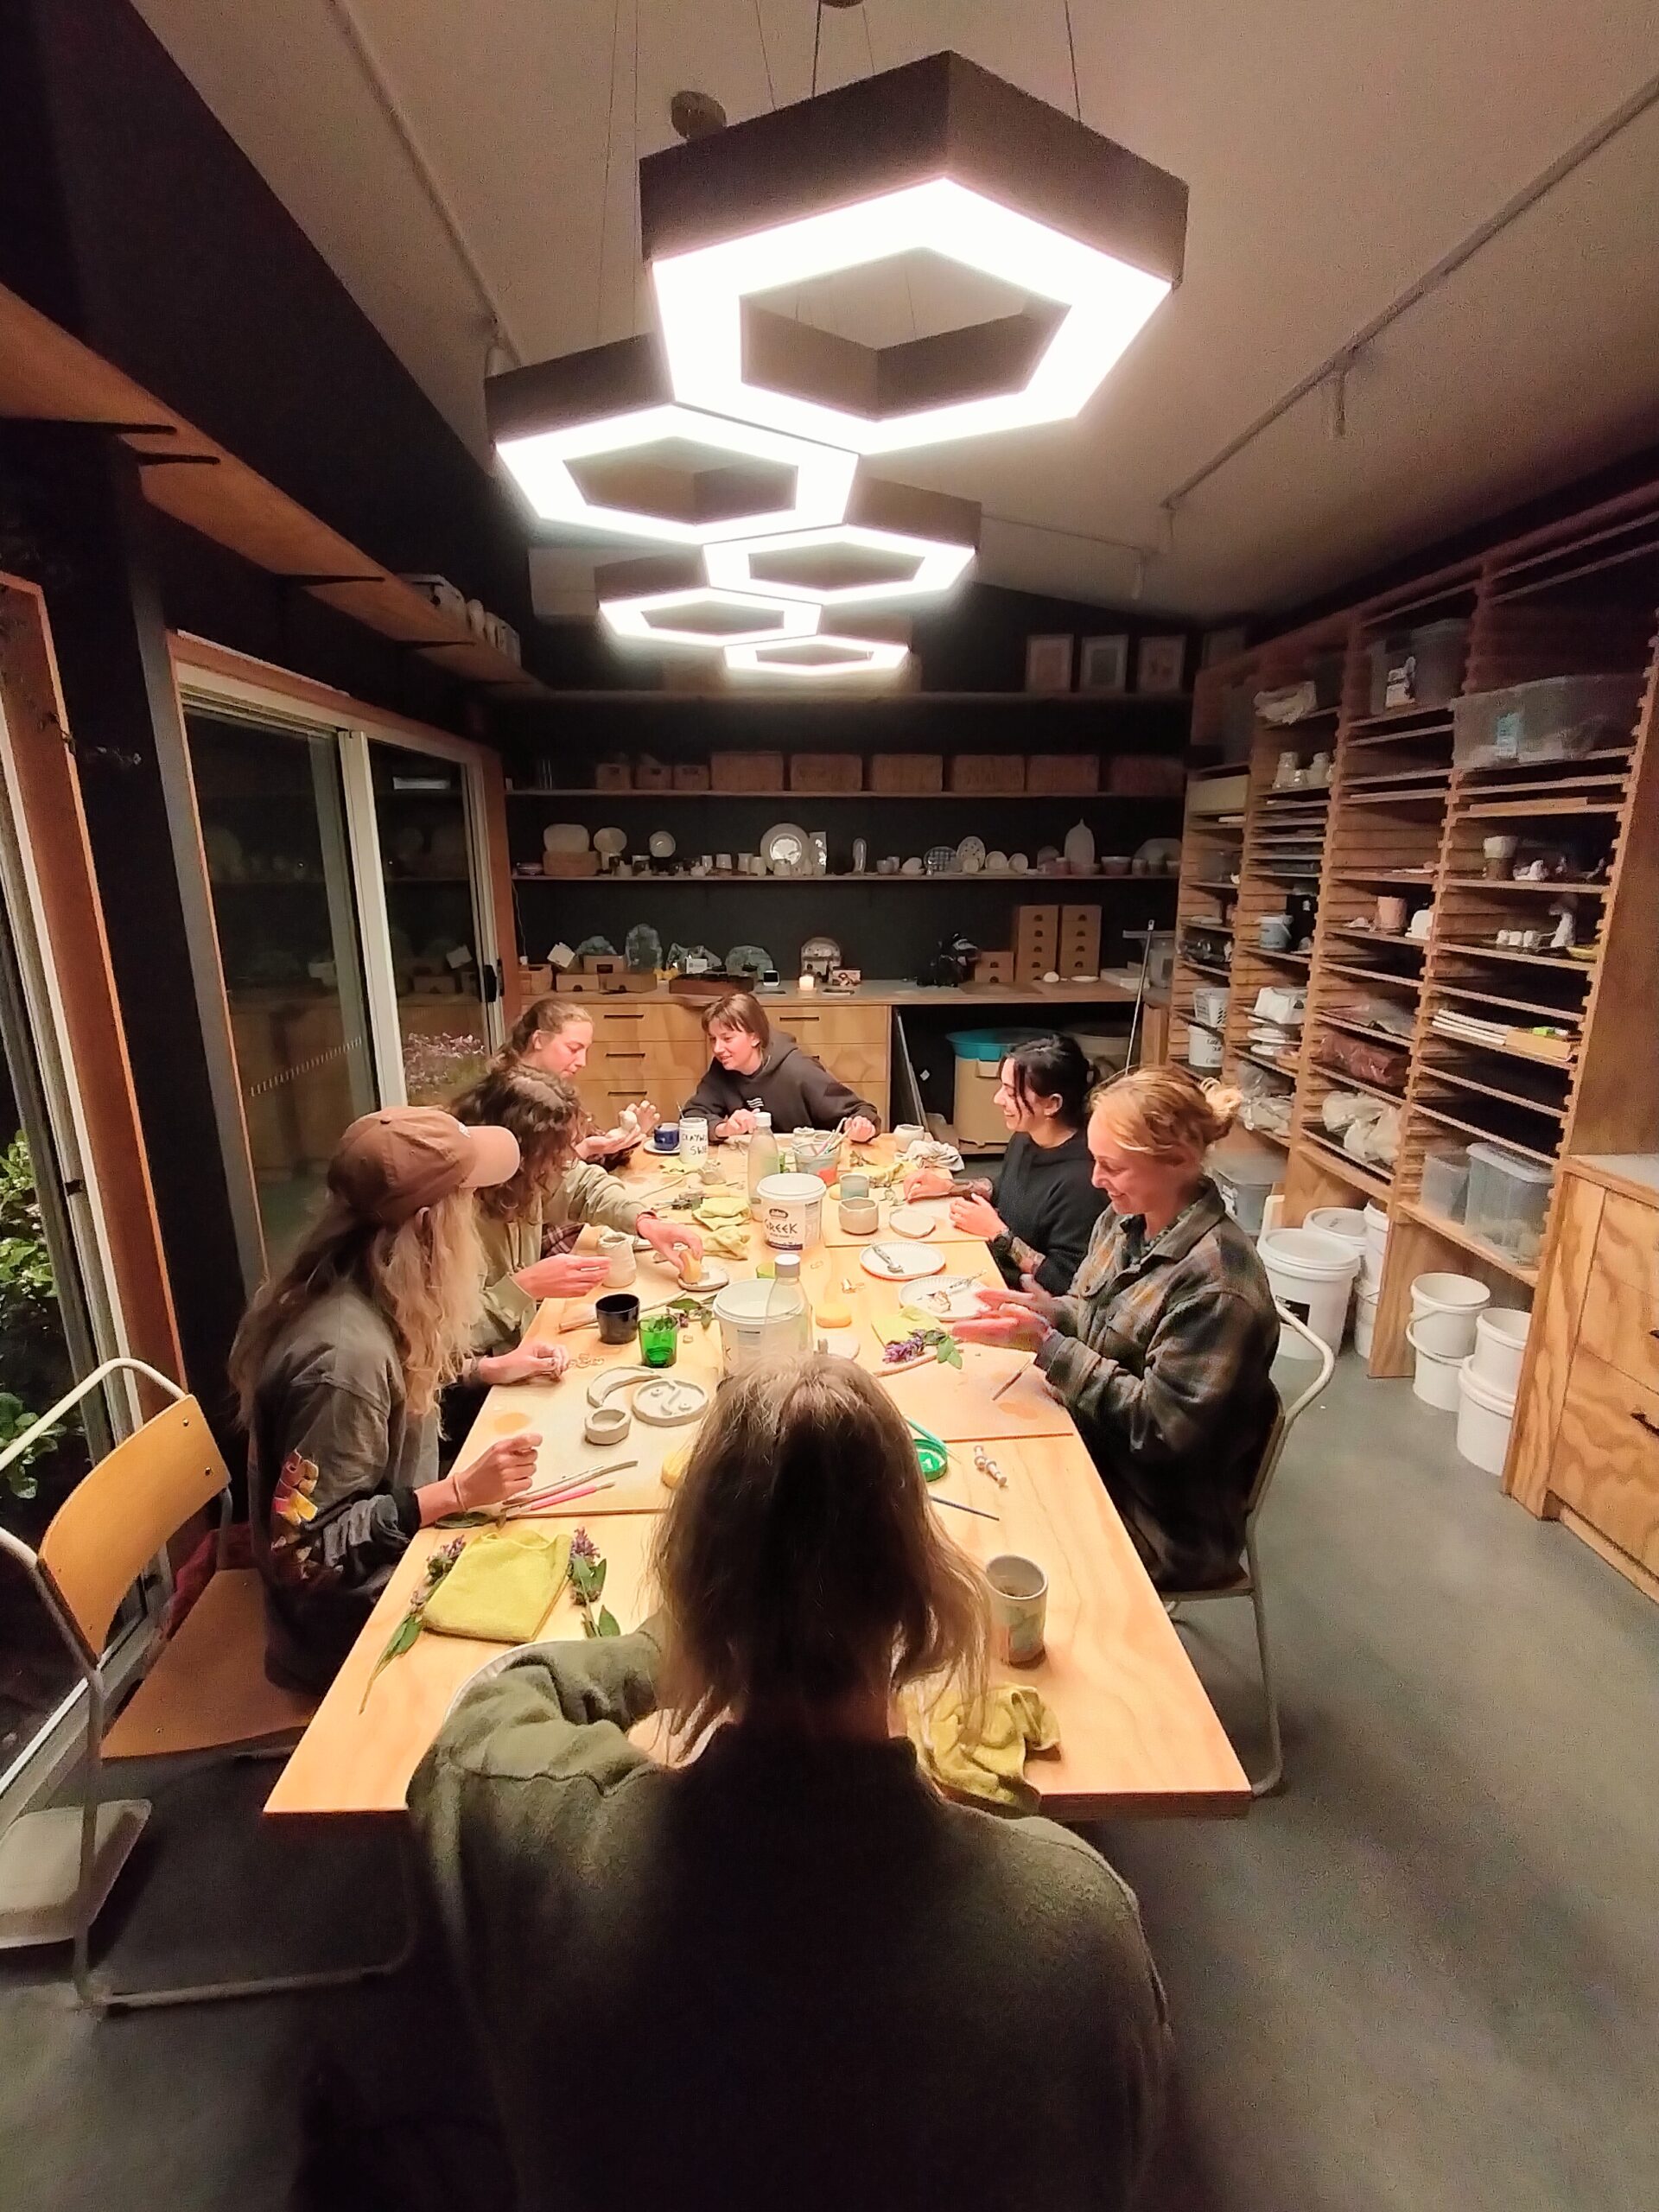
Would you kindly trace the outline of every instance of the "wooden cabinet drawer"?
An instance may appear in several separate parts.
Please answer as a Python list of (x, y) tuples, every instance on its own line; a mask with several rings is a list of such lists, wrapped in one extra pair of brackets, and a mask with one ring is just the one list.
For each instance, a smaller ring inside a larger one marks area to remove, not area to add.
[(1659, 1297), (1659, 1210), (1611, 1191), (1605, 1195), (1595, 1250), (1597, 1274), (1614, 1283), (1627, 1285), (1649, 1298)]
[(888, 1036), (889, 1011), (885, 1006), (849, 1004), (778, 1010), (774, 1023), (789, 1033), (804, 1049), (823, 1058), (823, 1047), (840, 1044), (880, 1046), (885, 1051)]
[(626, 1045), (638, 1039), (701, 1046), (703, 1038), (697, 1008), (690, 1004), (666, 1000), (631, 999), (626, 995), (598, 1000), (580, 1001), (583, 1012), (590, 1014), (594, 1026), (594, 1052), (614, 1044)]
[(1652, 1571), (1659, 1571), (1659, 1390), (1632, 1381), (1585, 1347), (1582, 1341), (1574, 1357), (1550, 1472), (1549, 1489), (1618, 1548)]
[(1610, 1252), (1605, 1227), (1594, 1254), (1583, 1306), (1579, 1344), (1626, 1376), (1659, 1392), (1659, 1293), (1652, 1286), (1639, 1287), (1613, 1272), (1614, 1263), (1626, 1255), (1623, 1251)]

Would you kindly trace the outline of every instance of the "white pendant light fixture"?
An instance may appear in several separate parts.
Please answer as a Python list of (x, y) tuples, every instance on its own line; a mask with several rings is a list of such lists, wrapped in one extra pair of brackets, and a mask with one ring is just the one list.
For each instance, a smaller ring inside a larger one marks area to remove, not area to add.
[(844, 514), (855, 464), (853, 454), (747, 421), (718, 419), (674, 401), (659, 348), (653, 337), (635, 337), (493, 378), (486, 385), (486, 413), (496, 450), (539, 519), (620, 536), (687, 545), (838, 522)]
[(613, 563), (594, 572), (600, 619), (614, 638), (631, 644), (718, 650), (810, 638), (819, 626), (819, 605), (718, 586), (704, 581), (696, 556)]
[(846, 520), (837, 524), (724, 542), (707, 547), (703, 556), (709, 582), (731, 588), (761, 591), (788, 598), (817, 600), (829, 608), (942, 595), (963, 577), (976, 556), (981, 512), (976, 503), (862, 477), (855, 482)]
[(735, 673), (766, 674), (803, 681), (819, 681), (896, 671), (909, 658), (909, 646), (899, 641), (818, 634), (799, 639), (728, 645), (725, 655), (727, 667)]
[[(955, 54), (945, 52), (650, 156), (639, 164), (642, 241), (652, 267), (673, 393), (681, 403), (871, 454), (1073, 417), (1181, 276), (1187, 193), (1179, 180)], [(1027, 302), (1018, 312), (887, 346), (869, 346), (760, 305), (762, 296), (916, 252), (936, 256), (1014, 288)]]

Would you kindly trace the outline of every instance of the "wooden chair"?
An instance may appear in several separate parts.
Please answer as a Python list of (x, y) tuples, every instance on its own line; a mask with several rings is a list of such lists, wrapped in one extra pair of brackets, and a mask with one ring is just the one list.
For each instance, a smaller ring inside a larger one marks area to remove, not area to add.
[[(405, 1935), (392, 1958), (365, 1966), (161, 1989), (111, 1990), (89, 1969), (90, 1930), (151, 1809), (144, 1800), (100, 1800), (105, 1761), (134, 1757), (235, 1756), (291, 1749), (313, 1713), (312, 1700), (272, 1686), (264, 1675), (264, 1595), (257, 1572), (219, 1566), (175, 1635), (159, 1645), (145, 1678), (109, 1732), (99, 1660), (123, 1597), (182, 1525), (219, 1499), (221, 1558), (231, 1502), (227, 1471), (197, 1402), (155, 1370), (128, 1357), (105, 1362), (0, 1455), (0, 1469), (115, 1372), (143, 1376), (171, 1402), (96, 1464), (54, 1515), (36, 1551), (2, 1529), (0, 1544), (29, 1574), (86, 1688), (86, 1733), (81, 1807), (25, 1815), (5, 1834), (7, 1867), (26, 1871), (33, 1932), (15, 1941), (73, 1940), (73, 1981), (82, 2003), (100, 2012), (347, 1985), (395, 1972), (413, 1951), (413, 1923), (405, 1878)], [(72, 1877), (66, 1829), (79, 1828)], [(64, 1869), (55, 1885), (49, 1872), (55, 1859)]]
[(1328, 1385), (1336, 1363), (1331, 1349), (1283, 1305), (1275, 1306), (1281, 1327), (1291, 1331), (1310, 1347), (1320, 1364), (1313, 1382), (1287, 1406), (1282, 1403), (1262, 1456), (1246, 1508), (1243, 1563), (1232, 1580), (1198, 1590), (1163, 1592), (1166, 1606), (1173, 1618), (1184, 1605), (1212, 1599), (1249, 1598), (1252, 1605), (1270, 1746), (1270, 1766), (1251, 1786), (1254, 1797), (1275, 1793), (1283, 1783), (1284, 1763), (1276, 1688), (1271, 1662), (1256, 1539), (1256, 1524), (1292, 1426)]

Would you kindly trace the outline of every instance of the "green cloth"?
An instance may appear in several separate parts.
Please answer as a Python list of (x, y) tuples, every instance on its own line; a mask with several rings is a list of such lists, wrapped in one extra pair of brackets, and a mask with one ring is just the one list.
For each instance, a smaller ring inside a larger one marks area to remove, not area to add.
[(408, 1800), (518, 2180), (519, 2212), (638, 2212), (715, 2206), (722, 2212), (1122, 2212), (1156, 2137), (1170, 2059), (1164, 2000), (1130, 1891), (1096, 1850), (1053, 1822), (949, 1802), (921, 1774), (908, 1741), (813, 1740), (734, 1724), (716, 1727), (690, 1764), (663, 1767), (626, 1732), (656, 1707), (660, 1639), (651, 1625), (620, 1638), (534, 1644), (459, 1699), (413, 1780)]
[(928, 1703), (915, 1688), (906, 1692), (902, 1701), (906, 1730), (924, 1770), (951, 1795), (1019, 1811), (1035, 1809), (1038, 1793), (1024, 1777), (1027, 1752), (1050, 1752), (1059, 1748), (1058, 1722), (1052, 1709), (1033, 1687), (1001, 1682), (990, 1686), (976, 1713), (956, 1688), (947, 1688)]
[(436, 1633), (509, 1644), (528, 1643), (545, 1620), (567, 1576), (571, 1538), (563, 1530), (551, 1536), (530, 1526), (505, 1526), (483, 1530), (469, 1541), (460, 1559), (433, 1592), (422, 1616), (424, 1626)]

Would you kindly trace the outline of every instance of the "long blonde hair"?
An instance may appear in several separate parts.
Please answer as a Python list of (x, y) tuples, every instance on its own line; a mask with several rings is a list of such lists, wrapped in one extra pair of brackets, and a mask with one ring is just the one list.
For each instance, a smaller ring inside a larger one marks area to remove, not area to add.
[(817, 1354), (760, 1368), (727, 1384), (702, 1427), (682, 1482), (658, 1524), (652, 1562), (669, 1630), (664, 1702), (682, 1738), (695, 1737), (709, 1721), (755, 1705), (803, 1716), (843, 1694), (950, 1675), (976, 1700), (984, 1685), (988, 1610), (983, 1575), (938, 1529), (909, 1432), (887, 1395), (861, 1369), (843, 1359)]
[(353, 1283), (380, 1311), (391, 1329), (402, 1364), (408, 1410), (417, 1417), (433, 1411), (442, 1386), (457, 1376), (467, 1360), (480, 1316), (485, 1265), (476, 1226), (473, 1193), (457, 1190), (393, 1228), (367, 1220), (332, 1194), (315, 1224), (279, 1274), (268, 1279), (252, 1300), (239, 1326), (228, 1364), (243, 1425), (251, 1425), (255, 1393), (264, 1365), (278, 1338), (310, 1307), (341, 1284)]
[(1179, 1065), (1147, 1065), (1115, 1077), (1095, 1092), (1091, 1107), (1105, 1115), (1113, 1132), (1126, 1150), (1145, 1153), (1160, 1160), (1174, 1161), (1190, 1157), (1201, 1160), (1207, 1148), (1231, 1129), (1243, 1096), (1238, 1090), (1211, 1082), (1203, 1083)]

